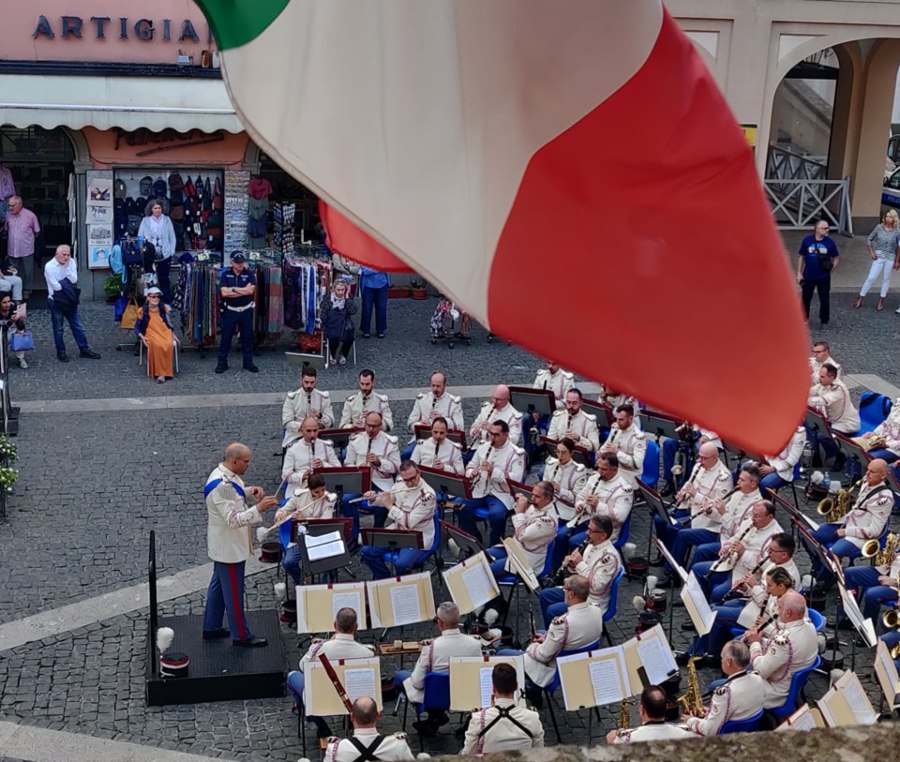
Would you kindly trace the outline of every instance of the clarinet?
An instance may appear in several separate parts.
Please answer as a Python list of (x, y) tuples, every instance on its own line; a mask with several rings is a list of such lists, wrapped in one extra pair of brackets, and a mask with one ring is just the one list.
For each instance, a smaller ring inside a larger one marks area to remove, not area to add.
[[(566, 561), (567, 557), (563, 561), (561, 566), (552, 577), (548, 587), (555, 587), (559, 586), (567, 575), (568, 567)], [(588, 539), (578, 548), (577, 552), (582, 555), (591, 541)]]
[[(773, 615), (769, 617), (762, 623), (757, 627), (753, 627), (757, 632), (761, 633), (770, 625), (777, 619), (777, 614), (773, 614)], [(742, 640), (746, 638), (746, 633), (742, 638)]]
[[(691, 476), (686, 485), (682, 489), (686, 488), (685, 487), (693, 485), (702, 468), (698, 466), (694, 470)], [(674, 508), (678, 509), (684, 501), (690, 497), (686, 494), (682, 494), (681, 497), (676, 499), (674, 503)]]
[[(566, 527), (573, 528), (579, 523), (580, 523), (581, 517), (589, 508), (587, 502), (585, 502), (585, 507), (580, 510), (576, 509), (575, 516), (566, 523)], [(597, 480), (588, 497), (595, 496), (599, 487), (603, 480), (598, 476)]]
[[(766, 553), (748, 574), (755, 577), (769, 559), (769, 554)], [(726, 601), (739, 596), (740, 594), (738, 590), (742, 583), (739, 580), (726, 594), (722, 599)]]
[(315, 467), (315, 440), (309, 441), (310, 452), (310, 456), (309, 469), (310, 475), (314, 473)]
[[(480, 482), (483, 472), (479, 466), (478, 472), (474, 478), (471, 483), (471, 487), (473, 488)], [(488, 462), (493, 450), (493, 445), (490, 445), (482, 462)]]
[[(712, 508), (711, 504), (709, 507), (699, 509), (699, 510), (691, 514), (690, 519), (692, 520), (696, 518), (705, 513), (708, 513)], [(734, 494), (738, 491), (739, 487), (735, 487), (720, 500), (724, 503)]]
[[(707, 577), (711, 574), (719, 571), (719, 566), (729, 562), (732, 557), (736, 555), (736, 551), (732, 549), (726, 555), (721, 557), (714, 562), (705, 576)], [(737, 538), (737, 543), (742, 543), (744, 539), (751, 530), (755, 529), (755, 526), (751, 523)], [(728, 571), (727, 569), (723, 571)]]
[(436, 468), (435, 464), (438, 460), (439, 450), (440, 446), (440, 442), (435, 441), (435, 449), (433, 457), (432, 467)]

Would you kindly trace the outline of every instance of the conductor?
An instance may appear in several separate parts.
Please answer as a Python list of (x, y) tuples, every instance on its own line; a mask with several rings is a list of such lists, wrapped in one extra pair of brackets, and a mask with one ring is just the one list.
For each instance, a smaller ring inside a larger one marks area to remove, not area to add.
[[(244, 486), (242, 478), (250, 463), (251, 451), (246, 445), (236, 442), (226, 445), (222, 461), (211, 473), (204, 488), (204, 494), (208, 516), (208, 555), (214, 565), (213, 573), (208, 589), (203, 628), (203, 639), (208, 640), (231, 636), (234, 647), (261, 647), (267, 645), (267, 640), (251, 633), (243, 610), (245, 562), (252, 552), (252, 538), (249, 527), (262, 521), (262, 513), (277, 505), (278, 501), (275, 496), (265, 496), (261, 486)], [(228, 628), (222, 628), (223, 616), (227, 612)]]

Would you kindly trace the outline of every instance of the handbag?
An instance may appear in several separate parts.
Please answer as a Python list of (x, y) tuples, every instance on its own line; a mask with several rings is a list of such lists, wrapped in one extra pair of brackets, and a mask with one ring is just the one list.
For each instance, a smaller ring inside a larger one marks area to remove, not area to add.
[(120, 328), (127, 330), (133, 330), (136, 322), (140, 314), (140, 309), (135, 299), (131, 299), (124, 310), (120, 322)]
[(128, 303), (128, 299), (123, 295), (117, 298), (114, 307), (114, 322), (119, 323), (121, 320)]
[(32, 331), (18, 331), (11, 334), (10, 341), (10, 349), (15, 352), (22, 351), (30, 351), (35, 349)]

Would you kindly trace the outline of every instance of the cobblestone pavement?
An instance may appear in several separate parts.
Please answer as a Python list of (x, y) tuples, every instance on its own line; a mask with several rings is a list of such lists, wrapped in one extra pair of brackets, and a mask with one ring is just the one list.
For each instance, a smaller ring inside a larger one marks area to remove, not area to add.
[[(278, 436), (280, 405), (243, 410), (224, 407), (133, 412), (23, 414), (17, 443), (20, 451), (20, 481), (10, 499), (7, 518), (0, 522), (0, 624), (144, 580), (148, 531), (157, 529), (161, 573), (170, 574), (205, 562), (205, 527), (199, 489), (226, 441), (239, 437), (255, 450), (249, 480), (272, 487), (279, 482)], [(288, 698), (159, 708), (144, 706), (143, 662), (146, 639), (145, 611), (139, 610), (0, 653), (0, 719), (240, 760), (292, 760), (302, 755)], [(163, 386), (149, 382), (130, 353), (113, 350), (124, 335), (111, 323), (111, 307), (91, 304), (81, 308), (92, 346), (104, 355), (101, 361), (78, 360), (62, 366), (55, 360), (46, 312), (34, 310), (28, 319), (38, 344), (27, 371), (11, 371), (13, 400), (146, 397), (170, 395), (283, 392), (296, 386), (296, 371), (288, 368), (280, 351), (263, 350), (258, 360), (261, 372), (255, 375), (240, 370), (239, 355), (232, 355), (230, 372), (217, 377), (213, 353), (182, 352), (179, 379)], [(472, 346), (431, 346), (427, 323), (435, 302), (391, 301), (390, 328), (386, 339), (360, 339), (358, 363), (322, 372), (321, 388), (350, 389), (360, 368), (375, 368), (381, 388), (420, 387), (434, 368), (446, 369), (455, 384), (530, 383), (539, 361), (529, 353), (500, 341), (488, 344), (481, 328), (474, 329)], [(849, 372), (876, 375), (899, 386), (896, 352), (900, 320), (892, 311), (852, 310), (853, 293), (834, 294), (832, 328), (824, 336)], [(629, 601), (640, 589), (639, 582), (624, 582), (620, 592), (619, 614), (611, 630), (618, 643), (630, 635), (636, 616)], [(262, 572), (247, 581), (251, 608), (273, 608), (272, 572)], [(587, 742), (587, 717), (565, 712), (557, 705), (564, 742)], [(163, 605), (164, 612), (189, 613), (202, 611), (203, 593), (197, 592)], [(642, 554), (647, 545), (648, 520), (644, 509), (637, 509), (632, 527), (633, 540)], [(459, 748), (448, 727), (426, 747), (430, 752), (454, 752)], [(685, 610), (676, 608), (672, 645), (684, 648), (691, 635), (681, 630)], [(618, 706), (602, 710), (602, 729), (594, 726), (594, 742), (617, 720)], [(295, 665), (302, 647), (286, 628), (287, 669)], [(412, 402), (396, 401), (394, 418), (404, 423)], [(810, 683), (810, 697), (822, 695), (826, 680), (817, 677)], [(762, 339), (735, 326), (735, 342)], [(466, 420), (473, 419), (479, 400), (465, 400)], [(386, 717), (385, 729), (399, 730), (399, 718)], [(431, 634), (425, 625), (409, 633), (416, 638)], [(861, 674), (869, 673), (868, 658), (860, 658)], [(554, 741), (545, 709), (548, 743)], [(400, 666), (386, 659), (386, 672)], [(702, 682), (715, 675), (706, 669)]]

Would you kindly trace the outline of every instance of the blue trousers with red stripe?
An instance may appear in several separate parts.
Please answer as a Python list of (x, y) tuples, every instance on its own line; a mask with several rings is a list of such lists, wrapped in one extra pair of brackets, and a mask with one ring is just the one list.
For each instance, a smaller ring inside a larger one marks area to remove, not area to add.
[(214, 562), (213, 574), (209, 584), (203, 626), (204, 631), (213, 631), (222, 627), (223, 617), (226, 613), (232, 640), (253, 638), (243, 610), (245, 562), (235, 563)]

